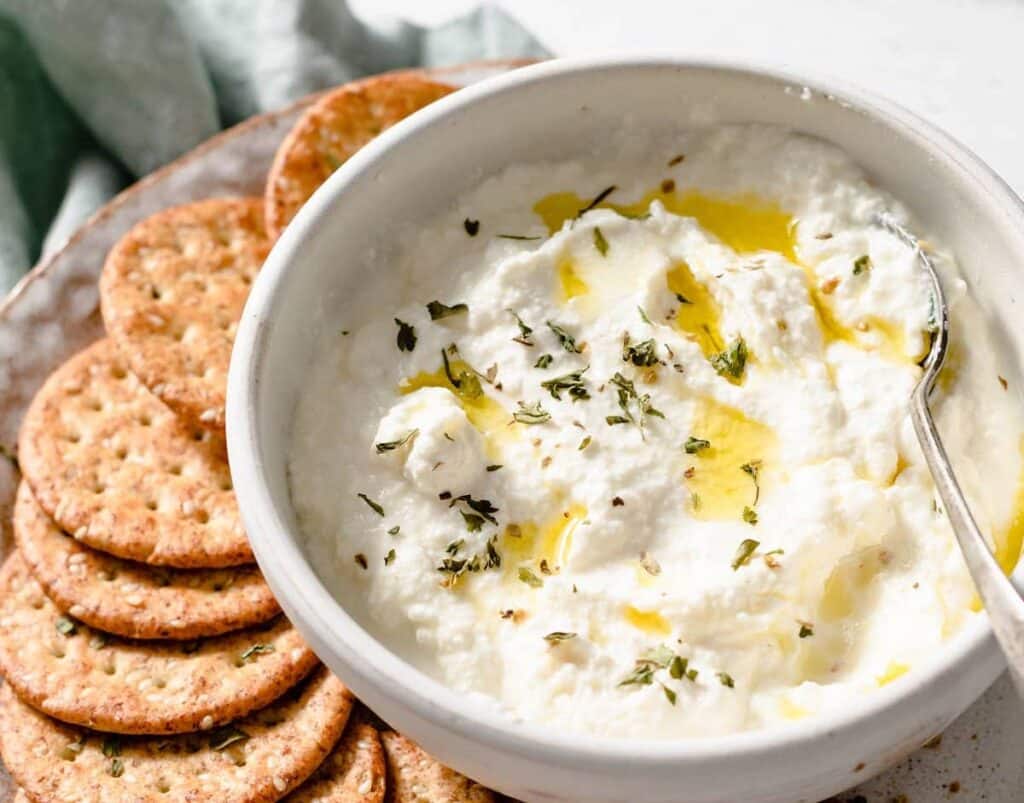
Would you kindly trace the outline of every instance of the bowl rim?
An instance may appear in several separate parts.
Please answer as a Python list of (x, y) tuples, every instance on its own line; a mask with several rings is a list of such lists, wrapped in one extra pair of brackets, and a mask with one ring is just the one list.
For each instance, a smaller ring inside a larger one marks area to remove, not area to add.
[[(835, 79), (813, 79), (773, 66), (731, 59), (688, 58), (670, 54), (630, 54), (566, 58), (537, 63), (480, 81), (438, 101), (381, 134), (340, 167), (307, 202), (277, 241), (254, 283), (235, 341), (228, 381), (227, 438), (234, 485), (258, 563), (286, 613), (318, 653), (340, 659), (364, 683), (381, 689), (386, 682), (388, 696), (423, 720), (436, 723), (465, 738), (484, 741), (505, 752), (549, 762), (554, 750), (561, 765), (594, 767), (594, 762), (627, 762), (633, 770), (651, 766), (766, 756), (857, 728), (898, 704), (926, 696), (931, 686), (958, 667), (1001, 666), (1003, 661), (985, 615), (975, 616), (926, 663), (893, 683), (852, 700), (839, 708), (797, 722), (719, 736), (673, 739), (630, 739), (575, 733), (562, 734), (512, 717), (458, 693), (400, 658), (353, 619), (325, 587), (298, 544), (299, 534), (290, 530), (268, 491), (253, 403), (271, 330), (271, 315), (296, 253), (351, 184), (385, 158), (391, 146), (454, 115), (480, 99), (567, 74), (640, 67), (723, 72), (772, 81), (782, 87), (811, 92), (858, 111), (943, 154), (986, 203), (988, 214), (999, 214), (1024, 236), (1024, 204), (1006, 182), (965, 145), (899, 104)], [(1013, 573), (1019, 583), (1024, 563)]]

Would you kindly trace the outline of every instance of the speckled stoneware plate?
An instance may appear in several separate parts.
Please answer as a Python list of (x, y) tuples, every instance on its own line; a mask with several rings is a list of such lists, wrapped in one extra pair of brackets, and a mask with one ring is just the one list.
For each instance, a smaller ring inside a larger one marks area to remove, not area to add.
[[(207, 197), (229, 194), (259, 195), (276, 148), (302, 110), (312, 102), (314, 95), (283, 110), (249, 119), (211, 139), (126, 190), (99, 211), (57, 252), (33, 268), (0, 306), (0, 464), (0, 558), (10, 550), (10, 513), (18, 477), (13, 459), (20, 420), (35, 391), (65, 358), (102, 335), (96, 282), (107, 251), (125, 231), (137, 221), (165, 207)], [(1024, 738), (1024, 709), (1004, 676), (936, 742), (884, 774), (841, 796), (838, 800), (872, 803), (925, 803), (946, 800), (1018, 803), (1024, 799), (1024, 763), (1019, 759)], [(516, 67), (516, 61), (472, 64), (432, 71), (438, 78), (462, 86)], [(14, 799), (10, 779), (0, 766), (0, 803)]]

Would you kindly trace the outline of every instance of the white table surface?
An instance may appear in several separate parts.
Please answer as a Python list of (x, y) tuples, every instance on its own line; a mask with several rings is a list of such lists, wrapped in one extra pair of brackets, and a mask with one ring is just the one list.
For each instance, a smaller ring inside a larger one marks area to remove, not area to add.
[[(555, 55), (656, 51), (753, 61), (815, 76), (838, 78), (889, 97), (949, 131), (994, 167), (1019, 193), (1024, 194), (1024, 2), (1006, 0), (662, 0), (499, 0), (498, 4), (526, 25)], [(950, 800), (966, 803), (1023, 803), (1024, 794), (1024, 708), (1004, 676), (987, 695), (949, 729), (938, 746), (918, 752), (905, 763), (838, 799), (870, 803), (927, 803)], [(475, 0), (350, 0), (354, 11), (364, 17), (398, 16), (423, 24), (438, 24), (477, 5)]]

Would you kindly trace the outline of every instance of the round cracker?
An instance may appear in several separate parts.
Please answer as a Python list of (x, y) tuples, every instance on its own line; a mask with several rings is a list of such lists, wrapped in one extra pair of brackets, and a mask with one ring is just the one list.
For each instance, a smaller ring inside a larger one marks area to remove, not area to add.
[(300, 787), (285, 799), (285, 803), (382, 803), (385, 794), (386, 770), (383, 750), (377, 730), (361, 717), (352, 717), (340, 742), (312, 776)]
[(265, 193), (265, 213), (267, 233), (275, 239), (318, 187), (345, 161), (384, 130), (432, 102), (452, 92), (456, 89), (412, 73), (380, 76), (344, 85), (328, 93), (308, 109), (296, 123), (278, 150), (268, 176)]
[(345, 686), (325, 669), (318, 670), (293, 693), (238, 722), (212, 732), (168, 737), (112, 737), (61, 724), (20, 701), (7, 684), (0, 688), (0, 752), (15, 781), (40, 803), (109, 803), (113, 801), (153, 803), (170, 801), (231, 801), (235, 803), (273, 803), (314, 773), (341, 735), (354, 700)]
[(257, 198), (217, 198), (167, 209), (139, 222), (110, 250), (100, 278), (101, 306), (105, 327), (136, 375), (160, 399), (185, 419), (218, 432), (224, 429), (227, 374), (235, 331), (251, 285), (270, 248), (263, 226), (262, 200)]
[(161, 568), (119, 559), (85, 546), (64, 533), (40, 507), (26, 482), (21, 483), (17, 492), (13, 518), (14, 540), (35, 578), (57, 606), (75, 618), (95, 628), (130, 639), (190, 639), (214, 636), (266, 622), (281, 611), (258, 567), (249, 565), (224, 569), (192, 570)]
[(66, 531), (87, 545), (123, 558), (184, 568), (218, 568), (252, 562), (253, 556), (240, 519), (232, 486), (223, 437), (184, 423), (144, 387), (128, 369), (110, 340), (102, 340), (80, 352), (54, 372), (36, 395), (23, 421), (19, 443), (19, 458), (22, 471), (41, 507)]
[(315, 655), (283, 616), (266, 625), (210, 639), (187, 642), (133, 641), (107, 635), (62, 614), (31, 576), (18, 551), (13, 552), (0, 571), (0, 671), (22, 699), (47, 714), (66, 722), (109, 732), (129, 734), (170, 734), (215, 728), (271, 703), (308, 674), (318, 662)]
[(423, 803), (427, 801), (445, 801), (449, 803), (496, 803), (496, 798), (491, 791), (440, 763), (430, 756), (411, 740), (393, 731), (385, 731), (380, 734), (385, 753), (388, 772), (387, 782), (389, 803)]

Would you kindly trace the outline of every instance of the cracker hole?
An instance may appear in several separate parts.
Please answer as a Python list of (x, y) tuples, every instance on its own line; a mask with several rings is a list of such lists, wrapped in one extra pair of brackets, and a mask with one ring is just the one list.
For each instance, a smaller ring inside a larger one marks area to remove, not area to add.
[(121, 380), (125, 379), (128, 375), (125, 369), (119, 366), (114, 366), (111, 371), (111, 375), (114, 379)]
[(156, 500), (151, 499), (146, 501), (146, 507), (151, 511), (157, 511), (159, 506)]
[(193, 431), (192, 436), (193, 441), (198, 442), (202, 442), (206, 440), (207, 434), (204, 430), (197, 430), (199, 429)]
[(108, 663), (103, 668), (104, 673), (109, 676), (112, 676), (116, 674), (116, 666), (112, 663)]
[(170, 792), (171, 788), (169, 784), (165, 781), (161, 781), (156, 784), (156, 788), (158, 792), (162, 794), (166, 794)]
[(115, 456), (117, 459), (122, 461), (126, 459), (128, 455), (128, 451), (125, 447), (120, 447), (115, 450)]
[(102, 483), (98, 482), (94, 484), (92, 489), (94, 494), (103, 494), (106, 490), (106, 485)]
[(183, 466), (176, 464), (168, 467), (168, 473), (174, 476), (181, 476), (183, 472)]
[(152, 418), (147, 414), (142, 414), (138, 419), (139, 424), (144, 427), (148, 427), (152, 425)]
[(70, 433), (66, 435), (66, 440), (71, 443), (76, 444), (81, 441), (81, 435), (76, 432), (74, 433)]
[(224, 479), (219, 484), (219, 489), (224, 492), (233, 491), (233, 485), (230, 479)]
[(97, 412), (102, 410), (103, 406), (101, 401), (95, 398), (90, 398), (85, 400), (85, 406), (89, 409)]
[(162, 295), (162, 294), (159, 288), (153, 285), (150, 289), (150, 295), (153, 300), (160, 300)]
[(41, 599), (36, 599), (32, 601), (32, 608), (36, 610), (41, 610), (44, 606), (44, 601)]
[(208, 512), (204, 509), (197, 509), (195, 513), (196, 520), (201, 524), (205, 524), (209, 522), (210, 516)]

